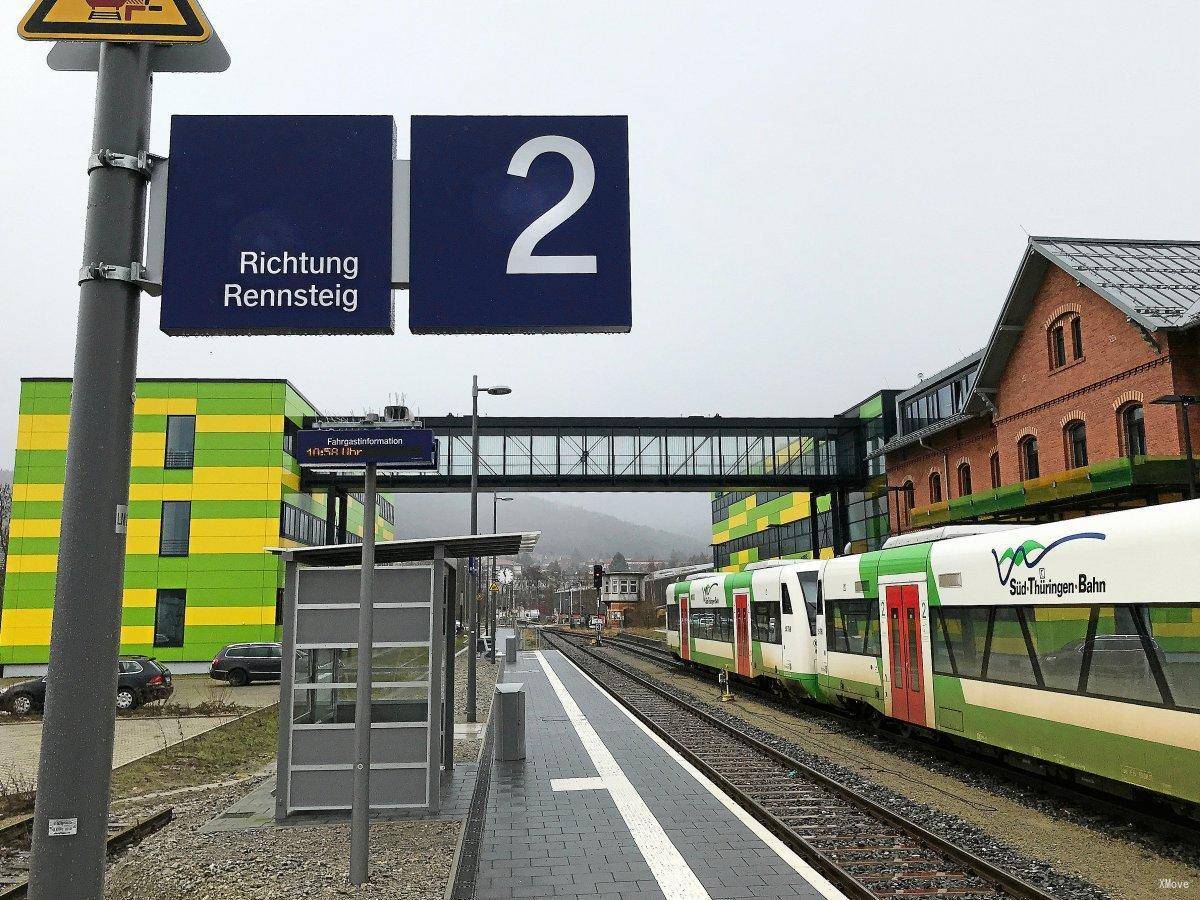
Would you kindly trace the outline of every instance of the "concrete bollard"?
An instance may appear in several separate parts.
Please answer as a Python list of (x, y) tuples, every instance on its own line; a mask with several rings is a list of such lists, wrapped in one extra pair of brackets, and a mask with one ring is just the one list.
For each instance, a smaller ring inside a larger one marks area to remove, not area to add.
[(504, 683), (496, 685), (493, 700), (495, 705), (496, 729), (494, 748), (494, 758), (498, 761), (513, 761), (524, 760), (526, 756), (525, 739), (525, 695), (523, 683)]
[(505, 658), (507, 664), (515, 664), (517, 661), (517, 637), (507, 637), (505, 641)]

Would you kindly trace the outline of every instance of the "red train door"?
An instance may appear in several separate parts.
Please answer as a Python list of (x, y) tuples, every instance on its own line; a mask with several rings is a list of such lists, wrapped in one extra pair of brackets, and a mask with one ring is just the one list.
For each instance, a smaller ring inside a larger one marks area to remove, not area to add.
[(679, 616), (680, 653), (681, 659), (690, 660), (690, 632), (688, 595), (682, 594), (678, 596)]
[(892, 691), (892, 716), (917, 725), (926, 725), (923, 678), (923, 656), (921, 642), (919, 593), (917, 585), (888, 585), (885, 592)]
[(751, 676), (751, 652), (749, 618), (749, 595), (747, 591), (735, 591), (733, 595), (734, 605), (735, 643), (736, 670), (739, 675)]

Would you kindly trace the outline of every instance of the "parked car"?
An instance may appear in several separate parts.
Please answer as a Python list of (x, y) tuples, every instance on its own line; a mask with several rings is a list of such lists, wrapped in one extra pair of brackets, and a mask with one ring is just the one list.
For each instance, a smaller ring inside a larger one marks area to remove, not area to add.
[[(119, 671), (118, 678), (116, 704), (118, 711), (129, 711), (146, 703), (169, 698), (173, 692), (173, 678), (171, 672), (160, 662), (148, 656), (121, 656), (118, 662)], [(12, 685), (0, 692), (0, 708), (18, 715), (26, 715), (44, 710), (46, 691), (46, 676)]]
[(278, 643), (242, 643), (228, 645), (221, 650), (213, 660), (210, 669), (210, 677), (220, 680), (226, 680), (231, 686), (238, 687), (244, 686), (254, 680), (279, 680), (281, 676), (282, 658), (282, 645)]

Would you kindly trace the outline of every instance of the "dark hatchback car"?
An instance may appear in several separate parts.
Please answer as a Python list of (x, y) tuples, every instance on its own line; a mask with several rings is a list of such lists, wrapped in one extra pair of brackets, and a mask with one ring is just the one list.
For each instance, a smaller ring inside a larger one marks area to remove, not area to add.
[[(116, 703), (118, 711), (128, 711), (150, 702), (168, 699), (173, 692), (173, 677), (169, 670), (155, 659), (144, 656), (121, 656), (118, 663), (119, 669)], [(44, 709), (46, 690), (46, 677), (11, 685), (0, 693), (0, 708), (18, 715), (27, 715)]]
[(280, 643), (244, 643), (229, 645), (223, 648), (212, 661), (209, 675), (215, 679), (228, 681), (230, 685), (237, 687), (243, 686), (254, 680), (279, 680), (281, 676), (282, 648)]

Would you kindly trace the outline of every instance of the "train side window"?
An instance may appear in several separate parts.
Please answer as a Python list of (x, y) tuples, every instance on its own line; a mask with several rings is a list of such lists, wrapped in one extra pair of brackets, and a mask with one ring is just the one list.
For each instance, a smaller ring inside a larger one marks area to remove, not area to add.
[(965, 677), (982, 678), (984, 654), (988, 632), (989, 612), (988, 607), (941, 607), (943, 628), (948, 644), (949, 653), (954, 659), (956, 674)]
[(1027, 628), (1023, 620), (1022, 611), (1012, 606), (996, 607), (989, 657), (985, 677), (990, 680), (1030, 686), (1039, 686), (1027, 639)]
[(752, 640), (763, 643), (782, 644), (782, 632), (780, 604), (772, 601), (760, 602), (756, 601), (752, 605)]
[(1026, 609), (1036, 658), (1046, 687), (1054, 689), (1074, 692), (1078, 690), (1085, 652), (1091, 611), (1089, 607), (1059, 606), (1041, 606)]
[(832, 651), (871, 656), (882, 655), (880, 629), (877, 603), (871, 600), (843, 599), (827, 601), (826, 616), (827, 648)]
[(1150, 636), (1156, 646), (1166, 680), (1176, 706), (1200, 710), (1200, 606), (1149, 607), (1149, 622)]
[(828, 601), (826, 608), (825, 626), (827, 650), (835, 652), (850, 652), (848, 647), (846, 630), (842, 617), (840, 605), (837, 601)]
[(782, 613), (790, 615), (793, 614), (793, 610), (788, 585), (785, 583), (781, 583), (781, 597)]
[(958, 675), (943, 614), (943, 607), (930, 607), (930, 633), (932, 649), (932, 667), (935, 674)]
[(1147, 656), (1138, 624), (1134, 620), (1135, 615), (1144, 617), (1146, 611), (1141, 607), (1117, 606), (1100, 606), (1097, 629), (1090, 646), (1090, 665), (1086, 685), (1087, 694), (1159, 704), (1164, 703), (1164, 697)]
[(816, 573), (802, 573), (799, 577), (799, 581), (802, 591), (805, 608), (809, 623), (810, 632), (816, 634), (816, 620), (820, 591)]
[(675, 632), (679, 631), (679, 617), (680, 607), (676, 602), (675, 604), (668, 604), (666, 608), (666, 627), (668, 631)]

